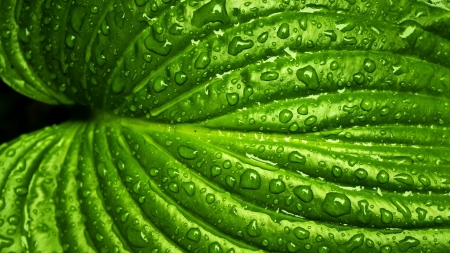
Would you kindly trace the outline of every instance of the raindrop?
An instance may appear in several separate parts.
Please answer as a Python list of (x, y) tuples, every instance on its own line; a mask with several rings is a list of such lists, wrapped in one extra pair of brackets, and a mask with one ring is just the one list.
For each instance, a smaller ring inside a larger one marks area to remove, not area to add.
[(288, 123), (292, 118), (293, 117), (293, 113), (290, 110), (286, 109), (282, 109), (284, 110), (280, 111), (279, 116), (279, 121), (284, 124)]
[(272, 193), (277, 194), (281, 193), (285, 191), (285, 184), (282, 180), (278, 179), (272, 179), (269, 184), (269, 191)]
[(256, 190), (260, 188), (261, 186), (261, 180), (260, 176), (258, 172), (252, 169), (247, 169), (241, 174), (240, 178), (239, 187), (246, 189), (251, 189)]
[(345, 195), (340, 193), (334, 192), (328, 192), (321, 206), (322, 211), (333, 217), (337, 217), (348, 214), (351, 212), (351, 202), (349, 198)]
[(317, 90), (319, 87), (319, 83), (318, 76), (315, 69), (310, 65), (306, 66), (306, 67), (298, 69), (296, 73), (297, 79), (305, 84), (309, 89), (313, 90)]
[(255, 43), (251, 40), (243, 40), (241, 36), (237, 36), (233, 38), (229, 44), (228, 49), (228, 54), (235, 56), (242, 52), (243, 50), (252, 48), (254, 44)]
[(311, 202), (313, 198), (313, 191), (312, 191), (310, 186), (302, 185), (300, 186), (295, 187), (293, 191), (296, 196), (304, 202), (307, 203)]

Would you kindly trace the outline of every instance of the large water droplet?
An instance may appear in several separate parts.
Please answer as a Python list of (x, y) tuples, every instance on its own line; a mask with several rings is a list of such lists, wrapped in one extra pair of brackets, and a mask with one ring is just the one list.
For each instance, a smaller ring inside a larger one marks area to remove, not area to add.
[(125, 84), (124, 80), (121, 79), (117, 77), (113, 79), (111, 86), (112, 91), (116, 94), (119, 94), (123, 92), (125, 88)]
[(194, 67), (197, 69), (203, 69), (207, 67), (210, 63), (211, 60), (208, 52), (201, 52), (197, 58), (194, 64)]
[(297, 112), (301, 115), (307, 115), (308, 113), (308, 108), (307, 106), (303, 104), (303, 106), (302, 104), (299, 108), (298, 106)]
[(427, 212), (425, 209), (418, 207), (417, 209), (416, 207), (416, 212), (418, 215), (418, 219), (419, 221), (423, 221), (426, 218)]
[(395, 197), (391, 197), (389, 198), (391, 202), (391, 203), (395, 205), (398, 211), (406, 218), (411, 218), (411, 211), (409, 209), (399, 198)]
[(240, 178), (239, 187), (246, 189), (251, 189), (255, 190), (260, 188), (261, 186), (261, 179), (259, 173), (255, 170), (251, 169), (247, 169), (241, 174)]
[(308, 126), (312, 125), (313, 124), (317, 121), (317, 117), (313, 115), (312, 115), (308, 117), (307, 117), (304, 122), (305, 125)]
[(190, 22), (195, 26), (199, 28), (210, 22), (219, 22), (223, 24), (227, 24), (230, 20), (230, 19), (226, 11), (225, 0), (213, 0), (194, 11), (193, 16)]
[(307, 230), (300, 227), (295, 227), (297, 228), (294, 228), (293, 232), (296, 237), (301, 240), (304, 240), (309, 238), (310, 236), (310, 232)]
[(192, 148), (187, 146), (182, 145), (180, 146), (179, 146), (177, 150), (178, 150), (179, 155), (183, 158), (189, 160), (193, 160), (197, 158), (198, 156), (198, 151)]
[(388, 182), (389, 180), (389, 175), (385, 170), (381, 170), (377, 175), (377, 182), (381, 184), (384, 184)]
[(306, 67), (298, 69), (296, 73), (297, 79), (303, 82), (309, 89), (313, 90), (317, 90), (319, 87), (319, 83), (318, 76), (315, 69), (310, 65), (306, 66)]
[(348, 214), (351, 212), (351, 202), (349, 198), (345, 195), (340, 193), (335, 192), (331, 192), (326, 194), (326, 196), (321, 206), (322, 211), (333, 217), (337, 217)]
[(306, 157), (302, 155), (297, 151), (294, 151), (290, 153), (288, 157), (288, 161), (293, 163), (297, 163), (304, 164), (306, 163)]
[(182, 182), (182, 187), (189, 196), (193, 196), (195, 194), (196, 188), (194, 183), (192, 182), (184, 182), (183, 184)]
[(288, 23), (282, 23), (279, 28), (277, 32), (277, 36), (281, 39), (285, 39), (289, 37), (290, 33), (290, 27)]
[(260, 43), (265, 43), (267, 41), (268, 37), (268, 32), (264, 32), (257, 37), (257, 41)]
[(368, 173), (365, 169), (359, 168), (354, 172), (354, 174), (357, 178), (361, 180), (365, 179), (368, 175)]
[(186, 234), (186, 237), (190, 240), (195, 242), (199, 242), (201, 238), (201, 231), (197, 228), (191, 228), (191, 230), (190, 228)]
[(215, 199), (215, 195), (210, 193), (208, 193), (205, 198), (207, 203), (210, 204), (214, 203)]
[(237, 36), (233, 38), (229, 44), (228, 49), (228, 54), (235, 56), (242, 52), (244, 50), (253, 47), (254, 43), (252, 40), (243, 40), (241, 36)]
[(347, 18), (340, 20), (336, 22), (335, 21), (336, 27), (336, 28), (340, 30), (341, 32), (345, 32), (353, 30), (356, 26), (356, 20), (353, 18)]
[(278, 179), (272, 179), (269, 184), (269, 191), (272, 193), (277, 194), (281, 193), (285, 191), (285, 184), (282, 180)]
[(376, 69), (376, 63), (372, 60), (368, 58), (367, 57), (364, 61), (364, 65), (363, 67), (365, 71), (369, 73), (373, 73)]
[(132, 246), (140, 248), (146, 247), (148, 244), (148, 240), (143, 232), (134, 228), (130, 226), (128, 226), (126, 231), (127, 239), (127, 240)]
[(227, 93), (226, 96), (227, 101), (230, 106), (232, 106), (236, 105), (239, 101), (239, 95), (236, 93)]
[(152, 85), (153, 90), (157, 93), (163, 92), (167, 88), (169, 84), (167, 83), (166, 82), (164, 77), (162, 76), (158, 76), (153, 83), (153, 87)]
[(171, 51), (173, 46), (169, 43), (165, 42), (161, 42), (155, 39), (152, 33), (145, 38), (144, 43), (145, 46), (148, 50), (153, 52), (162, 56), (167, 56)]
[(364, 200), (362, 200), (358, 202), (358, 205), (360, 209), (357, 213), (356, 216), (356, 221), (360, 222), (358, 223), (366, 224), (370, 223), (372, 216), (372, 212), (369, 211), (369, 205), (368, 201)]
[(253, 237), (257, 237), (261, 235), (262, 234), (260, 228), (258, 227), (257, 220), (255, 219), (253, 219), (248, 225), (246, 228), (246, 231), (249, 236)]
[(420, 243), (420, 241), (415, 238), (410, 236), (406, 236), (405, 238), (397, 243), (397, 245), (401, 252), (406, 252), (410, 249), (414, 247), (417, 247)]
[(300, 186), (295, 187), (293, 191), (296, 196), (304, 202), (307, 203), (311, 202), (313, 198), (313, 191), (311, 190), (311, 186), (302, 185)]
[(188, 77), (184, 72), (180, 71), (175, 73), (175, 81), (178, 85), (182, 85), (187, 81)]
[(279, 121), (284, 124), (288, 123), (292, 118), (293, 117), (293, 113), (290, 110), (286, 109), (282, 109), (284, 110), (280, 111), (279, 116)]
[(381, 219), (382, 223), (387, 224), (391, 223), (393, 219), (393, 216), (391, 212), (383, 208), (380, 209)]
[(401, 173), (394, 176), (394, 180), (395, 180), (401, 183), (412, 186), (413, 184), (414, 186), (414, 181), (412, 177), (408, 174), (404, 173)]
[(219, 243), (218, 242), (214, 242), (210, 244), (208, 248), (208, 253), (223, 253), (223, 251)]
[(211, 176), (214, 177), (215, 177), (221, 174), (222, 170), (222, 168), (216, 165), (212, 165), (214, 166), (211, 166), (210, 170), (211, 172)]
[(261, 73), (260, 79), (264, 81), (272, 81), (278, 79), (279, 75), (279, 73), (274, 71), (269, 71)]
[(360, 247), (363, 246), (364, 242), (364, 237), (366, 237), (362, 234), (357, 234), (352, 237), (346, 243), (338, 245), (338, 253), (350, 253), (354, 251), (355, 249)]
[(363, 99), (361, 102), (360, 106), (362, 110), (363, 109), (365, 111), (370, 111), (372, 109), (373, 105), (371, 100), (369, 99)]

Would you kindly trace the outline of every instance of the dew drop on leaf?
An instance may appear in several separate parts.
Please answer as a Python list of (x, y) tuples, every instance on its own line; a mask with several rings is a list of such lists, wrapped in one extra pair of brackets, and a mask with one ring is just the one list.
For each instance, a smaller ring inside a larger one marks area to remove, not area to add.
[(190, 228), (186, 234), (186, 237), (190, 240), (195, 242), (199, 242), (201, 238), (201, 231), (197, 228), (191, 228), (191, 230)]
[(293, 117), (293, 113), (291, 111), (287, 109), (283, 109), (279, 114), (279, 121), (284, 124), (288, 123), (292, 118)]
[(321, 205), (321, 210), (329, 215), (333, 217), (337, 217), (348, 214), (351, 212), (351, 202), (349, 198), (345, 195), (340, 193), (334, 192), (330, 192), (326, 194), (326, 196)]
[(377, 175), (377, 182), (381, 184), (384, 184), (388, 182), (389, 180), (389, 175), (385, 170), (381, 170)]
[(382, 223), (387, 224), (391, 223), (393, 220), (393, 216), (391, 212), (383, 208), (380, 209), (381, 219)]
[(307, 203), (311, 202), (313, 198), (313, 191), (312, 191), (310, 186), (305, 185), (301, 185), (294, 188), (293, 191), (296, 196), (304, 202)]
[(236, 105), (239, 101), (239, 95), (237, 93), (233, 92), (234, 93), (227, 93), (226, 96), (227, 101), (230, 106), (232, 106)]
[(317, 121), (317, 117), (313, 115), (312, 115), (308, 117), (307, 117), (304, 122), (305, 125), (308, 126), (312, 125), (313, 124)]
[(274, 71), (269, 71), (261, 73), (260, 79), (264, 81), (272, 81), (278, 79), (279, 75), (279, 73)]
[(279, 28), (277, 32), (277, 34), (278, 38), (283, 39), (287, 39), (289, 37), (290, 33), (290, 27), (288, 23), (282, 23)]
[(180, 156), (185, 159), (189, 160), (193, 160), (197, 158), (198, 156), (198, 151), (190, 147), (184, 145), (180, 145), (177, 150)]
[(317, 90), (319, 87), (319, 83), (318, 76), (315, 69), (310, 65), (306, 66), (306, 67), (298, 69), (296, 73), (297, 79), (305, 84), (309, 89), (313, 90)]
[(253, 47), (254, 43), (252, 40), (245, 40), (240, 36), (235, 36), (230, 42), (228, 46), (228, 54), (235, 56), (237, 55), (246, 49), (249, 49)]
[(210, 64), (211, 60), (208, 52), (201, 52), (197, 58), (194, 64), (194, 67), (197, 69), (204, 69)]
[(195, 194), (196, 188), (194, 183), (192, 182), (183, 182), (181, 185), (184, 190), (189, 196), (193, 196)]
[(301, 240), (304, 240), (309, 238), (310, 237), (310, 233), (309, 231), (305, 229), (300, 227), (295, 227), (297, 228), (294, 228), (293, 232), (295, 236), (296, 237)]
[(246, 228), (246, 231), (249, 236), (253, 237), (257, 237), (261, 235), (262, 233), (259, 227), (258, 228), (257, 220), (255, 219), (253, 219), (248, 225)]
[(269, 191), (274, 194), (278, 194), (284, 192), (286, 187), (284, 182), (282, 180), (278, 179), (272, 179), (269, 184)]
[(307, 115), (308, 113), (308, 108), (307, 106), (303, 104), (303, 106), (302, 104), (299, 108), (298, 106), (297, 112), (301, 115)]
[(260, 188), (261, 186), (261, 178), (259, 174), (256, 170), (251, 169), (247, 169), (241, 174), (240, 178), (239, 187), (243, 188), (244, 189), (251, 189), (256, 190)]

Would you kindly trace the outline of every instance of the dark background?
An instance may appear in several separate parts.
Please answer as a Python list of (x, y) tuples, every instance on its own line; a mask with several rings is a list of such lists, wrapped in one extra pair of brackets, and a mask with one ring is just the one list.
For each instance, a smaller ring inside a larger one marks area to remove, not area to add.
[(18, 93), (8, 86), (0, 79), (0, 145), (5, 142), (9, 141), (16, 138), (22, 134), (31, 132), (40, 129), (44, 127), (62, 123), (70, 118), (68, 109), (62, 106), (49, 105), (33, 100)]

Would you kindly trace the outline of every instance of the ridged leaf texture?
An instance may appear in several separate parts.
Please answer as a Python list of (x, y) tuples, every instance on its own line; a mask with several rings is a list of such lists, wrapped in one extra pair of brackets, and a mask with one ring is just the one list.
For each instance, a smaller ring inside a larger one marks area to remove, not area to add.
[(93, 115), (89, 120), (75, 120), (26, 135), (0, 146), (0, 252), (285, 252), (353, 253), (362, 252), (450, 252), (450, 90), (450, 4), (444, 1), (401, 0), (397, 1), (327, 0), (308, 1), (160, 0), (113, 1), (49, 0), (24, 1), (0, 0), (0, 76), (11, 87), (32, 98), (51, 104), (79, 104), (88, 107)]

